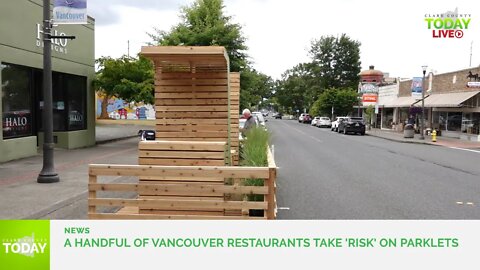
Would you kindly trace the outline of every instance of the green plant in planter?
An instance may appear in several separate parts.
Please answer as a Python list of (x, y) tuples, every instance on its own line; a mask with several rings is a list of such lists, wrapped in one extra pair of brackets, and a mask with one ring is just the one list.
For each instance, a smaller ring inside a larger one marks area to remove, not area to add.
[[(267, 149), (270, 137), (270, 133), (261, 127), (255, 127), (250, 130), (246, 135), (246, 139), (243, 143), (242, 148), (240, 152), (240, 159), (241, 157), (240, 165), (244, 166), (263, 167), (268, 165), (267, 156)], [(244, 186), (264, 186), (264, 179), (259, 179), (249, 178), (244, 181)], [(263, 201), (263, 195), (248, 195), (248, 200), (253, 201)]]

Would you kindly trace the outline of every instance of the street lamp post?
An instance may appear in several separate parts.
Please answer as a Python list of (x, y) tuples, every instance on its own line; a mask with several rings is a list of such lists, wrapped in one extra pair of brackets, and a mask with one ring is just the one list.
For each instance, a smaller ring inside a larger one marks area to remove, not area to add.
[(426, 71), (428, 66), (427, 65), (423, 65), (425, 66), (422, 66), (423, 75), (422, 82), (422, 115), (421, 124), (421, 128), (420, 133), (421, 131), (420, 137), (419, 139), (423, 140), (425, 139), (424, 135), (425, 125), (424, 103), (425, 95), (424, 82), (425, 84), (425, 77)]
[(43, 0), (43, 20), (44, 26), (43, 39), (44, 43), (43, 54), (43, 97), (44, 101), (43, 112), (43, 129), (44, 133), (43, 154), (43, 167), (37, 178), (37, 183), (52, 183), (59, 182), (59, 177), (54, 168), (54, 152), (53, 129), (52, 86), (51, 55), (51, 28), (52, 26), (50, 18), (50, 0)]

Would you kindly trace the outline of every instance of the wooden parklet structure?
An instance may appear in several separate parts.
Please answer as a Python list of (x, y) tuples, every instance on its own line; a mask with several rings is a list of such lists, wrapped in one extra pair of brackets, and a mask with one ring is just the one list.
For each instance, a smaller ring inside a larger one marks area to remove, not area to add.
[[(230, 73), (228, 55), (223, 47), (165, 47), (143, 47), (141, 54), (154, 62), (155, 76), (156, 141), (139, 142), (139, 165), (90, 165), (89, 204), (89, 217), (99, 219), (208, 219), (253, 218), (249, 216), (249, 210), (264, 210), (264, 218), (275, 219), (276, 200), (275, 195), (276, 166), (270, 153), (268, 167), (237, 167), (239, 159), (239, 117), (240, 73)], [(121, 184), (99, 183), (97, 177), (106, 175), (135, 176), (139, 179), (138, 183), (130, 184)], [(97, 191), (136, 192), (134, 198), (97, 198)], [(244, 180), (251, 178), (263, 180), (264, 186), (242, 186)], [(264, 195), (264, 202), (242, 201), (245, 195)], [(98, 207), (122, 207), (117, 213), (97, 213)]]
[(142, 47), (141, 54), (154, 62), (155, 70), (155, 95), (156, 125), (156, 140), (193, 141), (222, 141), (227, 143), (228, 155), (230, 155), (231, 143), (231, 124), (230, 103), (229, 62), (227, 53), (224, 47), (213, 46), (209, 47), (180, 47), (161, 46), (157, 47)]

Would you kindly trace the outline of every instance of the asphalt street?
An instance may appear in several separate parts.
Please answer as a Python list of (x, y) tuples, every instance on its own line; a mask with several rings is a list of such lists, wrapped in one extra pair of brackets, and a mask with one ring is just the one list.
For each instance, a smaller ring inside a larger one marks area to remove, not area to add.
[(277, 200), (279, 208), (278, 219), (480, 219), (480, 153), (429, 145), (401, 143), (369, 136), (339, 134), (326, 128), (318, 128), (292, 120), (281, 120), (269, 119), (268, 128), (272, 134), (272, 143), (275, 147), (275, 162), (280, 168), (277, 181)]

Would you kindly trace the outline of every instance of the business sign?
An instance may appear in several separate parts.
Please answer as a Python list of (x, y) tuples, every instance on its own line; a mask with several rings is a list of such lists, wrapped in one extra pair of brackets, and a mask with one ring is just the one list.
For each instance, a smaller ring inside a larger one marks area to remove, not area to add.
[(365, 105), (375, 105), (377, 102), (378, 98), (377, 94), (363, 94), (362, 97), (362, 104)]
[[(58, 53), (64, 54), (68, 54), (68, 39), (58, 38), (54, 38), (53, 37), (51, 46), (52, 50)], [(44, 34), (43, 27), (41, 24), (37, 23), (36, 26), (37, 31), (36, 32), (36, 46), (39, 47), (43, 48), (44, 47), (43, 34)], [(67, 34), (63, 32), (57, 31), (56, 29), (52, 29), (51, 31), (53, 36), (67, 36)]]
[(373, 84), (372, 84), (366, 83), (368, 84), (362, 84), (360, 87), (360, 93), (378, 93), (379, 91), (379, 87), (377, 85)]
[(426, 13), (424, 20), (428, 29), (432, 31), (432, 38), (458, 38), (456, 39), (463, 38), (464, 35), (464, 31), (468, 30), (471, 22), (471, 14), (467, 13), (459, 13), (457, 8), (455, 11), (449, 11), (440, 14), (436, 12)]
[(412, 92), (412, 97), (416, 99), (422, 99), (422, 89), (423, 91), (422, 82), (422, 77), (414, 77), (412, 80), (412, 84), (411, 88)]
[(480, 82), (467, 82), (467, 87), (474, 88), (480, 88)]
[(87, 0), (54, 0), (53, 16), (53, 20), (55, 24), (87, 24)]

